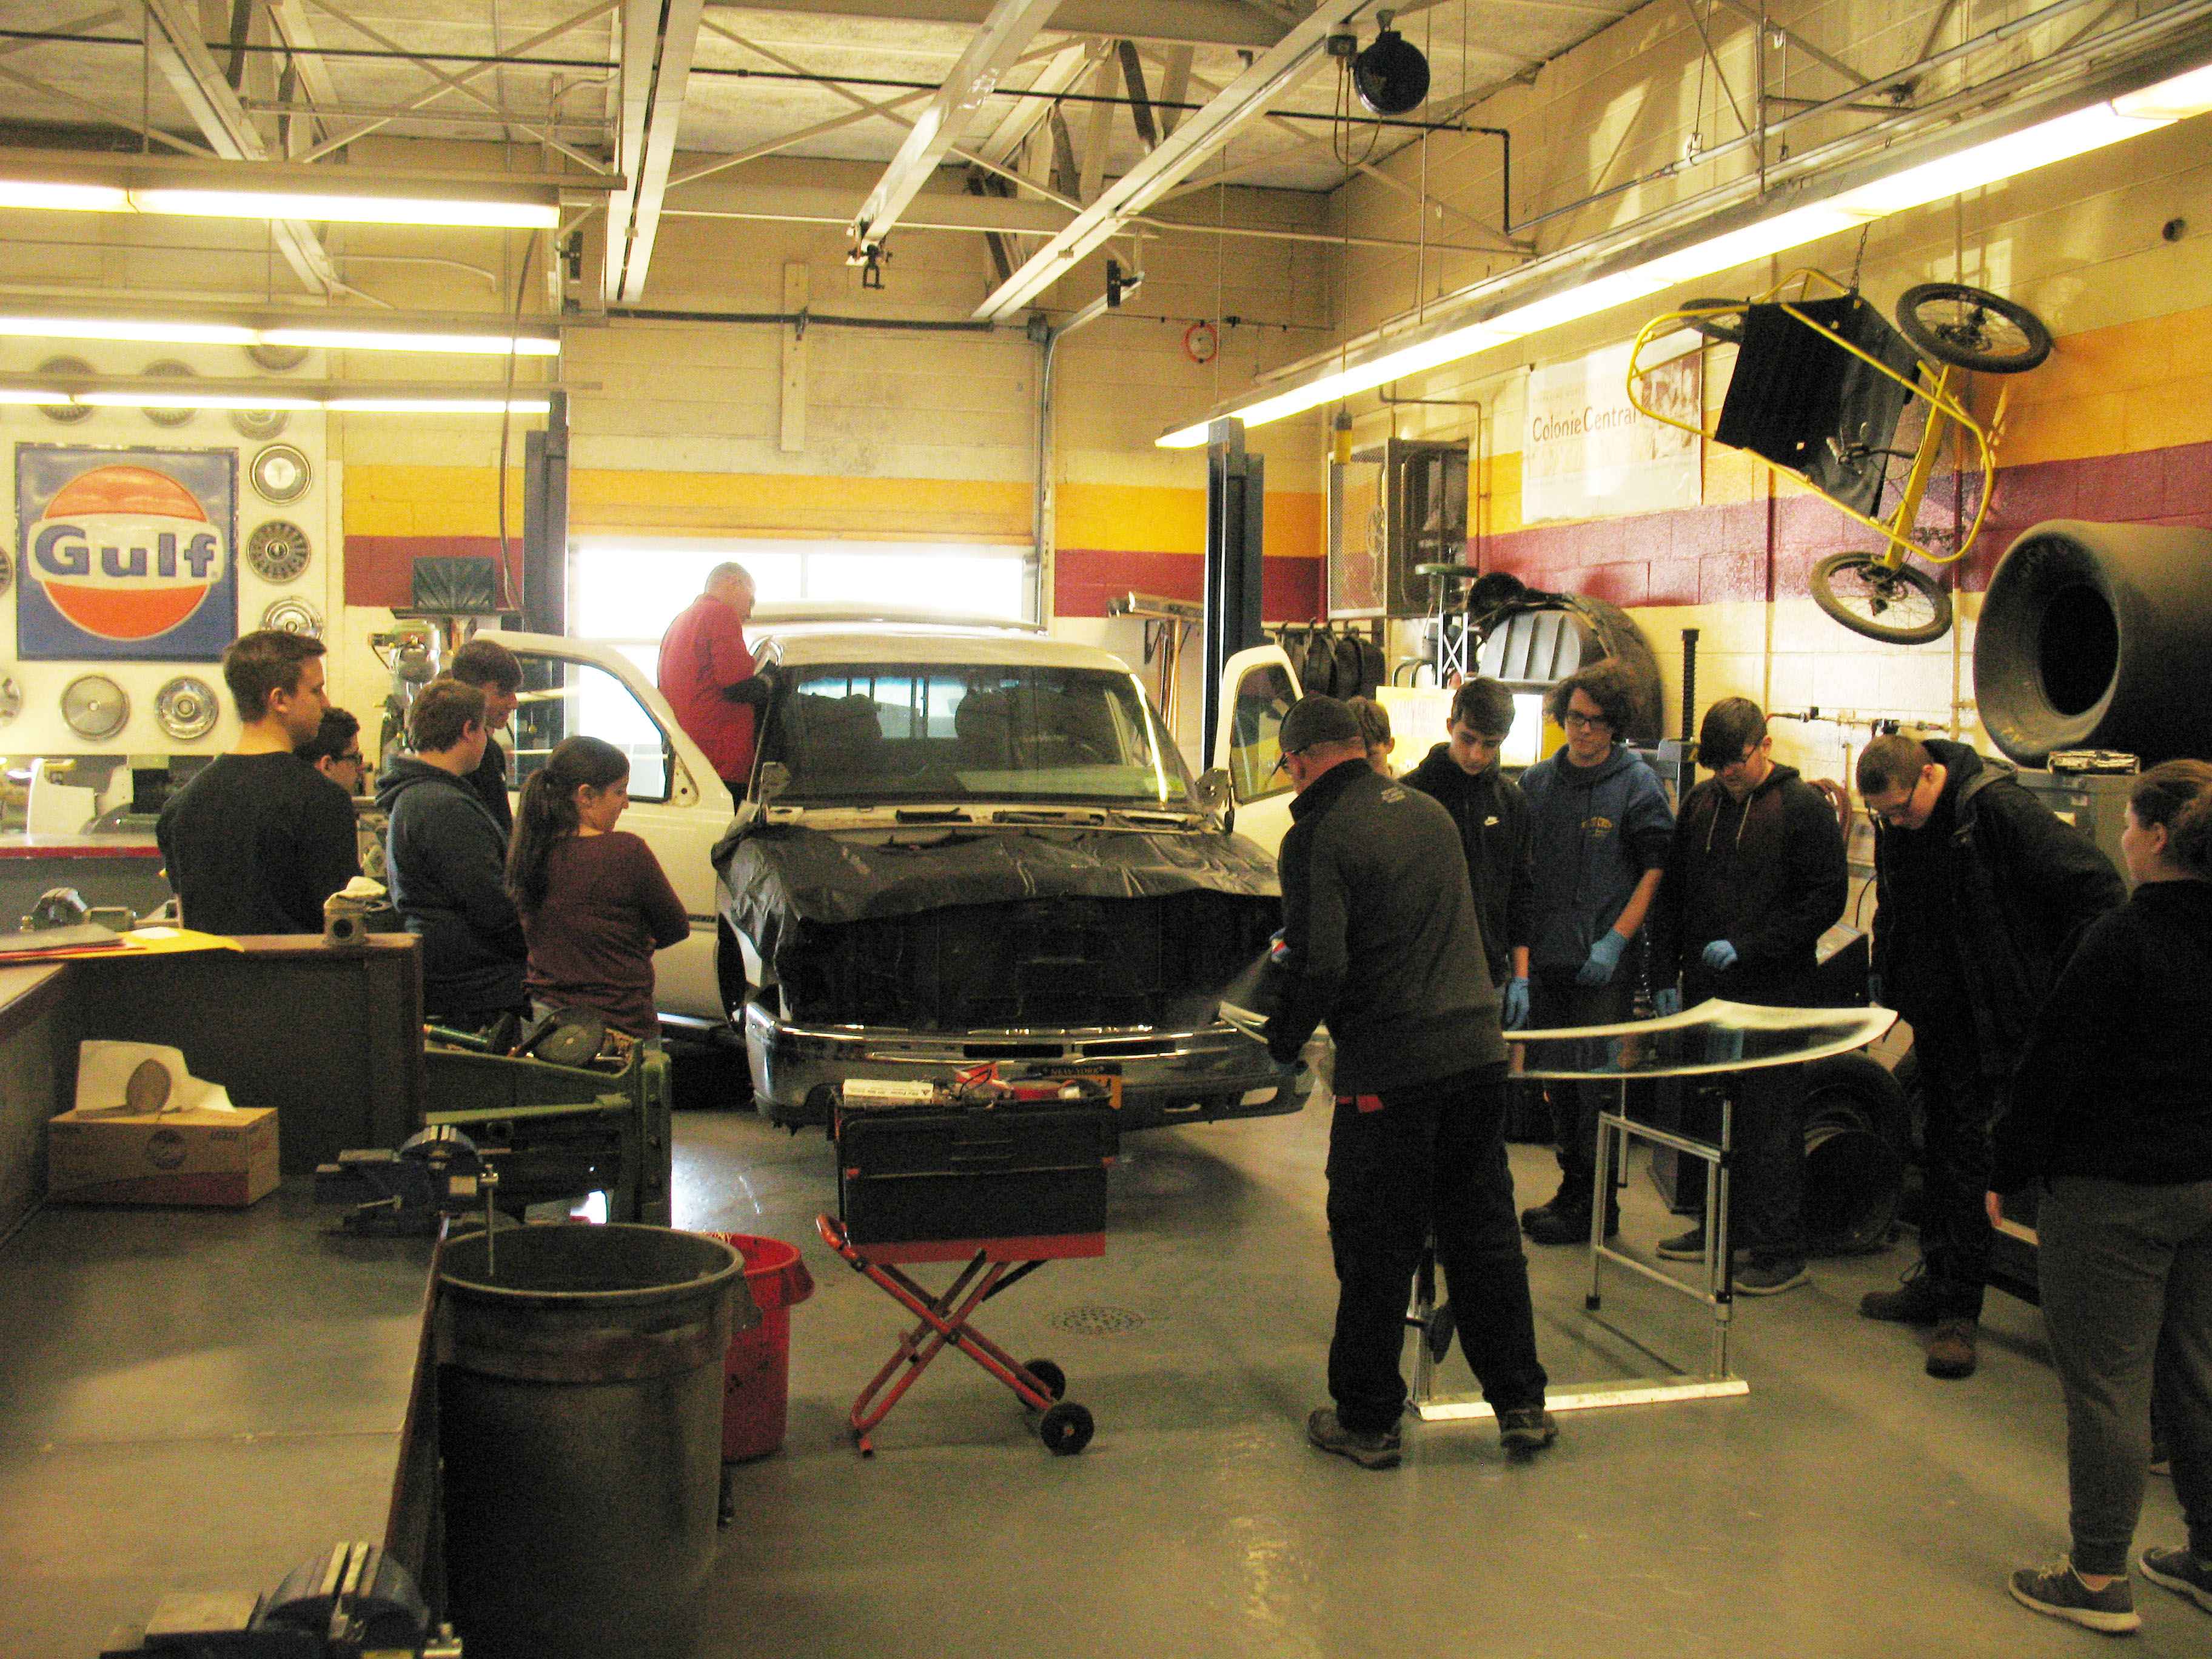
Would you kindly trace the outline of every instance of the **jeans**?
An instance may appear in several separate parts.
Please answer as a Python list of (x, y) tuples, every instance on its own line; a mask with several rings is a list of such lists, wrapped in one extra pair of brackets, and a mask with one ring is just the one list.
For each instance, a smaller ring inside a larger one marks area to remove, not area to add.
[(1499, 1413), (1542, 1406), (1548, 1377), (1537, 1358), (1530, 1295), (1503, 1135), (1504, 1067), (1498, 1064), (1383, 1091), (1379, 1109), (1362, 1111), (1350, 1097), (1339, 1098), (1331, 1126), (1327, 1212), (1340, 1296), (1328, 1359), (1328, 1388), (1341, 1424), (1354, 1433), (1383, 1432), (1395, 1426), (1407, 1395), (1400, 1365), (1413, 1279), (1432, 1230), (1462, 1347), (1487, 1401)]
[[(1586, 1207), (1595, 1182), (1596, 1129), (1599, 1112), (1620, 1097), (1617, 1084), (1553, 1080), (1542, 1085), (1553, 1120), (1558, 1161), (1563, 1175), (1563, 1193), (1577, 1212)], [(1617, 1024), (1632, 1018), (1635, 987), (1633, 976), (1624, 966), (1607, 986), (1589, 988), (1577, 984), (1571, 972), (1554, 978), (1531, 976), (1531, 1030)], [(1571, 1055), (1565, 1050), (1585, 1044), (1545, 1044), (1532, 1050), (1531, 1066), (1547, 1069), (1566, 1066), (1591, 1068), (1607, 1059), (1595, 1041), (1587, 1053)]]
[(2072, 1560), (2081, 1572), (2123, 1575), (2140, 1511), (2151, 1449), (2154, 1393), (2192, 1554), (2212, 1560), (2212, 1182), (2148, 1187), (2086, 1177), (2060, 1177), (2039, 1198), (2037, 1217), (2041, 1300), (2067, 1407)]
[(1927, 1279), (1941, 1297), (1945, 1316), (1978, 1318), (1983, 1301), (1991, 1234), (1984, 1203), (1993, 1163), (1990, 1132), (2003, 1091), (2002, 1080), (1984, 1074), (1978, 1041), (1970, 1029), (1961, 1030), (1961, 1021), (1915, 1024), (1913, 1048), (1923, 1090), (1925, 1120), (1921, 1248)]

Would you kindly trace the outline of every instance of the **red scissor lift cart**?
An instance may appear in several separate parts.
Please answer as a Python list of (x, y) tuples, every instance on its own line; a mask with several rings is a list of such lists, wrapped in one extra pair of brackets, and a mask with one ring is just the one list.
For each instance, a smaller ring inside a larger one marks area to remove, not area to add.
[[(863, 1455), (872, 1455), (871, 1434), (940, 1352), (954, 1346), (1006, 1386), (1038, 1417), (1039, 1437), (1054, 1454), (1073, 1455), (1090, 1443), (1095, 1425), (1087, 1408), (1065, 1398), (1066, 1375), (1047, 1358), (1018, 1362), (972, 1323), (982, 1304), (1053, 1260), (1103, 1256), (1108, 1166), (1116, 1149), (1115, 1077), (1005, 1076), (997, 1066), (963, 1072), (951, 1085), (851, 1084), (830, 1124), (838, 1154), (840, 1216), (817, 1218), (824, 1242), (918, 1321), (854, 1401), (848, 1418)], [(903, 1271), (904, 1267), (931, 1262), (964, 1263), (949, 1287), (934, 1294)]]

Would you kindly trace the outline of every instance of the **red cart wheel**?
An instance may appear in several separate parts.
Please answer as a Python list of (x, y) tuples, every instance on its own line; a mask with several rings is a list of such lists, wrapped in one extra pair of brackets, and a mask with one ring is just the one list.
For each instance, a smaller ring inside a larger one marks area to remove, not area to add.
[(1063, 1401), (1050, 1407), (1039, 1422), (1039, 1436), (1044, 1445), (1056, 1455), (1073, 1455), (1080, 1452), (1091, 1441), (1095, 1429), (1091, 1413), (1080, 1404)]

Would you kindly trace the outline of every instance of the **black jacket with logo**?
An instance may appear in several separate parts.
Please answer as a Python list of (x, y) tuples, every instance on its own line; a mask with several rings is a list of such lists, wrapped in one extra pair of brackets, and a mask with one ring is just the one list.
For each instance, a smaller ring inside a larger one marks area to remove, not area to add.
[(1401, 781), (1436, 799), (1451, 814), (1461, 837), (1492, 984), (1502, 985), (1510, 977), (1511, 949), (1530, 944), (1534, 910), (1534, 875), (1528, 806), (1518, 786), (1495, 763), (1480, 775), (1470, 775), (1452, 758), (1449, 744), (1438, 744)]
[(1297, 797), (1279, 857), (1287, 957), (1280, 1000), (1267, 1026), (1270, 1051), (1287, 1060), (1325, 1020), (1336, 1046), (1335, 1087), (1340, 1094), (1364, 1094), (1437, 1079), (1505, 1059), (1497, 991), (1490, 981), (1462, 852), (1449, 816), (1435, 800), (1352, 759), (1326, 772)]

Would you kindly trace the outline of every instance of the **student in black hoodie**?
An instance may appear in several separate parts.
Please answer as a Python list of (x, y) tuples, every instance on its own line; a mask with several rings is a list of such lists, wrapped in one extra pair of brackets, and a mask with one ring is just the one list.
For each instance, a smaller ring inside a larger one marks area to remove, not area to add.
[(2121, 848), (2137, 887), (2127, 904), (2093, 923), (2030, 1025), (2007, 1110), (1996, 1126), (1987, 1215), (1997, 1223), (2001, 1196), (2036, 1186), (2040, 1298), (2067, 1406), (2071, 1549), (2051, 1566), (2014, 1572), (2010, 1593), (2033, 1609), (2109, 1633), (2137, 1628), (2126, 1561), (2143, 1497), (2154, 1392), (2188, 1538), (2184, 1547), (2146, 1549), (2139, 1561), (2146, 1577), (2212, 1611), (2212, 764), (2180, 759), (2146, 772), (2131, 792)]
[(1447, 721), (1448, 741), (1436, 744), (1403, 781), (1437, 799), (1452, 816), (1465, 855), (1492, 982), (1499, 990), (1504, 1029), (1525, 1026), (1529, 1014), (1528, 958), (1534, 903), (1534, 882), (1528, 811), (1518, 784), (1504, 775), (1498, 757), (1516, 719), (1512, 694), (1496, 679), (1479, 678), (1463, 682), (1455, 690)]
[(416, 695), (407, 724), (415, 755), (396, 757), (379, 781), (377, 801), (388, 815), (387, 862), (392, 902), (422, 943), (424, 1008), (434, 1019), (464, 1029), (488, 1027), (504, 1012), (529, 1012), (523, 982), (528, 948), (516, 908), (505, 886), (506, 836), (468, 778), (480, 766), (489, 734), (483, 690), (441, 677)]
[(1991, 1232), (1981, 1203), (1990, 1170), (1990, 1130), (2031, 1021), (2083, 928), (2124, 900), (2124, 888), (2106, 855), (2014, 781), (2010, 768), (1953, 741), (1885, 735), (1871, 741), (1859, 757), (1856, 776), (1869, 813), (1876, 820), (1877, 908), (1873, 928), (1873, 1000), (1894, 1008), (1912, 1030), (1926, 1122), (1920, 1267), (1899, 1290), (1863, 1296), (1862, 1316), (1933, 1327), (1925, 1364), (1929, 1376), (1957, 1379), (1972, 1375)]
[[(1809, 1006), (1819, 938), (1844, 912), (1848, 886), (1841, 828), (1829, 799), (1791, 768), (1773, 763), (1765, 716), (1750, 699), (1731, 696), (1709, 708), (1699, 728), (1698, 763), (1714, 773), (1685, 798), (1650, 918), (1650, 978), (1656, 1010), (1662, 1016), (1714, 997), (1763, 1006)], [(1747, 1295), (1775, 1294), (1808, 1283), (1802, 1205), (1804, 1169), (1803, 1067), (1754, 1068), (1735, 1076), (1734, 1141), (1738, 1159), (1732, 1192), (1731, 1246), (1747, 1258), (1736, 1272), (1735, 1290)], [(1698, 1260), (1706, 1248), (1703, 1222), (1688, 1232), (1659, 1242), (1658, 1254), (1674, 1260)]]

